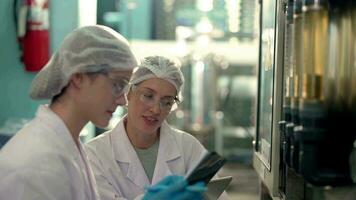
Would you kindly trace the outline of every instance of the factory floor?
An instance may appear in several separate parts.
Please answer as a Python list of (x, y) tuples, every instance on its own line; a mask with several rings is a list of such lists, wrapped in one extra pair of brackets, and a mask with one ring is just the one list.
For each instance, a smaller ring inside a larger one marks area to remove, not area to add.
[(229, 175), (233, 177), (233, 179), (227, 189), (227, 192), (230, 200), (258, 200), (259, 198), (259, 182), (257, 173), (255, 171), (251, 165), (248, 165), (236, 163), (227, 162), (221, 171), (221, 176), (227, 176)]

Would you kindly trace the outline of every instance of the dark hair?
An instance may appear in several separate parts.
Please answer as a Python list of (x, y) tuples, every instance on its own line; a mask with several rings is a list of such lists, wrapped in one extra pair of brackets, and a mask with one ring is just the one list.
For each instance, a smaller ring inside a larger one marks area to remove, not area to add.
[(60, 93), (52, 97), (51, 102), (53, 103), (57, 101), (58, 99), (58, 97), (59, 99), (61, 95), (62, 97), (62, 95), (65, 91), (67, 87), (66, 85), (65, 87), (63, 87)]

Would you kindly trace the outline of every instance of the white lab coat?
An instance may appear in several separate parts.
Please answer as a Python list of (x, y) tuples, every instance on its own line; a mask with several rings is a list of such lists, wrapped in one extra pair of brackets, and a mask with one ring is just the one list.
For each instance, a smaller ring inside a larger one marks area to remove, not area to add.
[(85, 153), (83, 149), (79, 150), (76, 146), (74, 141), (67, 128), (61, 119), (45, 105), (39, 107), (36, 117), (13, 137), (9, 141), (0, 151), (0, 200), (15, 200), (32, 199), (37, 200), (41, 199), (52, 200), (94, 200), (99, 198), (94, 177), (91, 170)]
[[(151, 185), (140, 161), (126, 133), (124, 126), (124, 117), (113, 130), (104, 133), (86, 144), (86, 149), (92, 166), (99, 190), (99, 193), (102, 200), (117, 199), (136, 199), (141, 197), (145, 191), (145, 186)], [(190, 168), (194, 166), (199, 159), (206, 150), (196, 138), (189, 134), (172, 128), (164, 121), (160, 130), (160, 137), (159, 146), (156, 164), (152, 180), (152, 185), (158, 182), (166, 176), (174, 174), (184, 176)]]

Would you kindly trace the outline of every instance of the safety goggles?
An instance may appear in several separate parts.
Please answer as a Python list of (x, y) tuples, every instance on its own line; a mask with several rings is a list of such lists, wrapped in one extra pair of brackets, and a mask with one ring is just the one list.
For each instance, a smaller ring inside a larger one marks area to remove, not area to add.
[(93, 75), (99, 74), (103, 75), (109, 79), (112, 85), (112, 94), (116, 97), (118, 97), (124, 94), (129, 88), (129, 78), (131, 77), (127, 77), (118, 75), (114, 75), (114, 74), (109, 72), (106, 70), (100, 70), (102, 71), (94, 72), (90, 72), (86, 74)]
[(156, 105), (158, 103), (160, 107), (161, 111), (168, 112), (169, 112), (174, 104), (179, 104), (179, 99), (176, 97), (170, 96), (164, 97), (159, 99), (154, 93), (154, 92), (148, 89), (138, 87), (137, 85), (132, 85), (131, 90), (138, 96), (140, 101), (146, 105), (151, 107)]
[(128, 92), (129, 81), (129, 77), (128, 77), (113, 75), (110, 73), (103, 73), (103, 75), (104, 75), (111, 81), (112, 85), (112, 92), (115, 97), (117, 97), (124, 94), (127, 90)]

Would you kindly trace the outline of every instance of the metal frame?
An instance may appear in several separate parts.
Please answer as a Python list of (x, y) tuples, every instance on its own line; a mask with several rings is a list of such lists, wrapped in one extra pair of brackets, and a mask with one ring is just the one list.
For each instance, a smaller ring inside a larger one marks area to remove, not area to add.
[[(283, 55), (284, 51), (283, 47), (284, 41), (284, 23), (283, 0), (276, 0), (276, 15), (275, 38), (275, 43), (274, 66), (274, 71), (273, 96), (272, 121), (272, 135), (270, 147), (271, 147), (270, 154), (271, 152), (270, 160), (270, 164), (266, 163), (266, 160), (263, 155), (259, 151), (255, 151), (253, 160), (253, 164), (255, 169), (256, 170), (265, 186), (268, 188), (269, 192), (272, 197), (277, 197), (281, 198), (281, 195), (279, 193), (279, 183), (280, 149), (280, 134), (278, 128), (278, 123), (281, 119), (283, 87), (283, 76), (282, 72), (283, 68)], [(256, 127), (258, 127), (259, 118), (257, 117)], [(262, 16), (262, 11), (263, 1), (260, 8), (261, 10), (261, 18)], [(256, 146), (258, 142), (255, 142), (255, 150), (257, 150)], [(257, 108), (257, 116), (259, 116), (259, 111)], [(261, 41), (260, 43), (260, 53), (261, 51)], [(260, 60), (261, 58), (261, 52), (260, 54)], [(260, 88), (260, 82), (259, 84), (259, 90)], [(258, 101), (260, 98), (258, 95)], [(257, 138), (258, 133), (256, 133)], [(258, 128), (255, 129), (258, 131)], [(260, 35), (262, 34), (260, 31)]]

